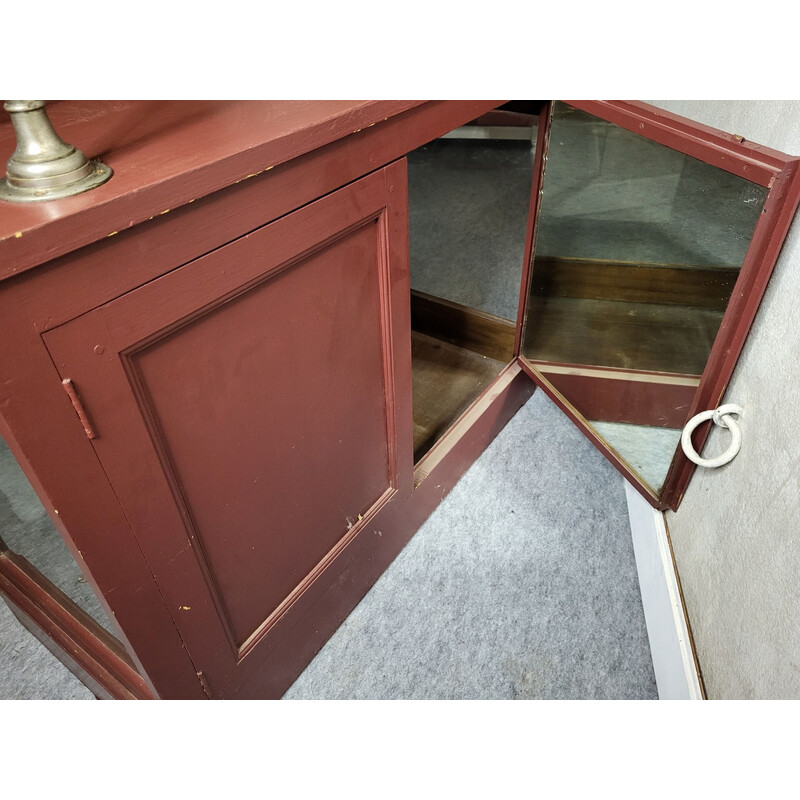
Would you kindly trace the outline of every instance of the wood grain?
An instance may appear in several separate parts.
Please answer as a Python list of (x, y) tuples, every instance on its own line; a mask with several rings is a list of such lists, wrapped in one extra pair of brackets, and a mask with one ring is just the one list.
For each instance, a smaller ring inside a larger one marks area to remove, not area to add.
[(562, 297), (700, 307), (724, 312), (739, 274), (738, 269), (697, 267), (689, 265), (670, 265), (611, 262), (599, 260), (535, 257), (531, 290), (537, 297)]
[(414, 290), (411, 290), (411, 318), (413, 330), (455, 345), (496, 360), (507, 362), (512, 358), (515, 332), (514, 323), (491, 314)]
[(532, 360), (695, 375), (703, 374), (723, 313), (705, 308), (689, 308), (679, 306), (556, 297), (544, 298), (533, 296), (530, 301), (523, 354)]
[(435, 444), (458, 418), (503, 369), (507, 362), (490, 358), (462, 347), (413, 331), (412, 340), (414, 438), (414, 462), (418, 462)]

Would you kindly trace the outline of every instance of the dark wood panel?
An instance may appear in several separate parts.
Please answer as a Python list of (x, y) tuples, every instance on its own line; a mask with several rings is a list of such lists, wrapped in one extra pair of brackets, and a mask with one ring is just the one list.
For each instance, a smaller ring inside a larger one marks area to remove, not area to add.
[[(382, 354), (380, 268), (378, 248), (379, 222), (373, 220), (236, 298), (205, 312), (177, 331), (129, 356), (157, 432), (158, 446), (180, 492), (184, 515), (188, 517), (237, 647), (241, 647), (349, 530), (392, 488)], [(230, 269), (238, 259), (260, 257), (253, 251), (221, 260)]]
[(693, 267), (689, 265), (656, 265), (584, 259), (568, 259), (548, 257), (536, 257), (534, 261), (532, 292), (539, 297), (563, 297), (700, 307), (725, 311), (739, 273), (738, 269)]
[(431, 474), (436, 474), (438, 481), (448, 482), (450, 478), (446, 468), (440, 469), (441, 464), (450, 464), (454, 453), (459, 453), (464, 438), (471, 439), (473, 435), (472, 425), (482, 430), (484, 423), (483, 415), (489, 410), (497, 410), (496, 402), (501, 398), (517, 398), (513, 401), (521, 405), (534, 393), (535, 385), (521, 369), (518, 363), (515, 361), (508, 364), (446, 432), (416, 464), (414, 475), (416, 488), (420, 486)]
[(414, 462), (419, 461), (498, 374), (505, 367), (506, 362), (489, 358), (466, 349), (414, 331), (412, 336), (413, 400), (414, 430)]
[(412, 329), (437, 339), (451, 343), (493, 359), (507, 362), (512, 358), (515, 332), (514, 323), (491, 314), (414, 290), (411, 290), (411, 319)]
[(681, 374), (703, 374), (723, 313), (712, 309), (559, 297), (546, 298), (532, 297), (530, 301), (523, 354), (531, 360), (610, 367)]

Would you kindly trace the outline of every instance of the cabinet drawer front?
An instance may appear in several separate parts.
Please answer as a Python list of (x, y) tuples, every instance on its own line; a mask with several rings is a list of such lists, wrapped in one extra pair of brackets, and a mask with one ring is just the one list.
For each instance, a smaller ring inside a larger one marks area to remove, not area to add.
[(392, 176), (399, 176), (400, 201), (405, 198), (401, 164), (374, 174), (44, 335), (62, 377), (71, 379), (97, 436), (92, 443), (112, 483), (193, 660), (211, 696), (231, 696), (341, 573), (349, 545), (376, 522), (393, 500), (412, 491), (410, 407), (410, 373), (407, 256), (395, 232), (402, 229), (403, 203), (393, 204)]

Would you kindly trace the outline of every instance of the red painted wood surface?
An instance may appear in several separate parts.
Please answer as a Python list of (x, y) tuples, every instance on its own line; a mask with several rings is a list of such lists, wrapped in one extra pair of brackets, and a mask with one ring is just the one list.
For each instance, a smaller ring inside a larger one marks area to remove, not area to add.
[[(420, 104), (420, 101), (186, 101), (182, 102), (152, 101), (105, 102), (101, 101), (53, 102), (46, 109), (59, 135), (89, 156), (98, 158), (115, 170), (112, 179), (100, 188), (75, 197), (38, 204), (0, 203), (0, 275), (16, 272), (64, 247), (56, 241), (58, 231), (73, 229), (67, 243), (70, 250), (91, 240), (90, 228), (98, 239), (218, 190), (259, 171), (269, 169)], [(14, 149), (14, 136), (7, 115), (0, 126), (0, 159), (4, 164)], [(79, 242), (75, 230), (85, 233)]]
[(8, 551), (0, 552), (0, 592), (21, 624), (58, 657), (65, 661), (73, 673), (87, 685), (100, 699), (152, 699), (153, 695), (145, 681), (136, 670), (127, 654), (118, 642), (25, 559)]
[(98, 434), (92, 442), (111, 480), (192, 659), (214, 697), (229, 696), (309, 609), (315, 596), (335, 579), (353, 539), (380, 523), (384, 506), (413, 485), (408, 264), (404, 240), (394, 241), (406, 218), (404, 163), (368, 177), (45, 335), (45, 341), (63, 377), (73, 379)]
[[(252, 178), (235, 183), (218, 192), (127, 229), (51, 261), (42, 270), (29, 270), (25, 275), (24, 303), (36, 331), (44, 332), (266, 224), (370, 172), (400, 158), (408, 152), (470, 119), (490, 104), (485, 101), (431, 102), (328, 145)], [(76, 231), (71, 228), (58, 247), (71, 247)], [(150, 204), (149, 191), (136, 192), (138, 202)]]
[[(529, 395), (538, 376), (522, 359), (503, 373), (420, 464), (417, 489), (412, 488), (407, 256), (405, 174), (399, 165), (291, 213), (499, 104), (496, 100), (400, 105), (357, 132), (351, 112), (367, 120), (379, 106), (340, 107), (324, 120), (315, 112), (272, 121), (250, 139), (251, 104), (93, 104), (52, 104), (53, 118), (61, 135), (96, 156), (97, 150), (77, 133), (104, 130), (109, 144), (104, 151), (128, 177), (119, 195), (92, 193), (53, 205), (0, 208), (0, 230), (17, 232), (9, 220), (28, 220), (22, 236), (0, 237), (0, 343), (5, 379), (0, 385), (0, 429), (107, 610), (154, 693), (166, 697), (277, 697), (283, 692), (460, 476)], [(705, 392), (710, 397), (724, 388), (764, 288), (798, 198), (792, 159), (780, 169), (748, 257), (758, 265), (738, 288), (740, 296)], [(745, 150), (737, 163), (775, 170), (775, 154), (704, 131), (633, 104), (597, 104), (597, 109), (633, 124), (641, 120), (693, 151)], [(230, 479), (254, 472), (259, 451), (282, 494), (283, 514), (312, 512), (302, 525), (297, 553), (288, 546), (287, 526), (274, 526), (274, 554), (263, 549), (255, 517), (275, 508), (250, 483)], [(311, 479), (306, 489), (289, 471), (297, 425), (275, 425), (281, 414), (316, 419), (320, 459), (307, 441), (295, 467)], [(354, 463), (332, 457), (326, 429), (340, 426), (361, 456)], [(90, 441), (60, 384), (71, 377), (99, 438)], [(302, 303), (318, 284), (324, 290), (318, 317)], [(270, 580), (241, 590), (236, 576), (270, 575)], [(190, 151), (176, 156), (166, 175), (157, 170), (178, 143)], [(299, 285), (280, 300), (278, 287), (294, 275)], [(671, 502), (667, 493), (660, 499), (638, 486), (655, 506)], [(676, 460), (677, 486), (691, 474)], [(544, 153), (545, 111), (540, 118), (539, 152)], [(346, 465), (366, 472), (348, 484)], [(604, 445), (578, 417), (577, 422), (596, 445)], [(610, 459), (625, 476), (635, 479), (623, 461)], [(229, 526), (219, 504), (233, 502)], [(528, 273), (524, 274), (520, 323), (527, 294)], [(270, 571), (275, 553), (287, 569)], [(348, 509), (332, 507), (337, 496), (347, 498)], [(333, 342), (351, 357), (330, 354)], [(307, 520), (316, 513), (322, 521), (317, 530)], [(249, 546), (261, 561), (240, 555)], [(210, 381), (204, 370), (228, 377)], [(57, 363), (41, 343), (43, 332)]]
[[(0, 387), (0, 430), (111, 619), (119, 624), (118, 635), (156, 695), (173, 698), (206, 696), (167, 606), (108, 481), (60, 384), (61, 379), (42, 343), (41, 334), (114, 299), (369, 172), (490, 109), (497, 101), (426, 102), (241, 182), (202, 167), (192, 176), (213, 174), (231, 186), (175, 209), (148, 219), (171, 191), (191, 201), (181, 181), (154, 182), (152, 174), (139, 170), (135, 148), (119, 153), (142, 183), (117, 205), (98, 197), (95, 204), (74, 203), (60, 210), (47, 203), (30, 211), (53, 219), (32, 235), (15, 240), (16, 253), (26, 255), (29, 267), (51, 258), (46, 266), (9, 278), (27, 264), (0, 262), (0, 348), (6, 378)], [(285, 646), (279, 650), (280, 664), (260, 681), (265, 693), (275, 697), (280, 674), (298, 673), (304, 665), (301, 647), (292, 656)], [(408, 259), (400, 251), (407, 246), (407, 220), (386, 214), (398, 264)], [(166, 126), (141, 140), (144, 157), (168, 149), (174, 133)], [(132, 219), (146, 220), (111, 237), (103, 233), (109, 225), (116, 230), (121, 208)], [(336, 608), (352, 608), (357, 599), (343, 582)], [(408, 509), (401, 533), (408, 538), (413, 533), (414, 506)], [(73, 122), (79, 127), (92, 121), (85, 118), (86, 104), (77, 104)], [(190, 137), (189, 146), (203, 155), (208, 142)], [(403, 192), (404, 179), (390, 181), (390, 192)], [(320, 614), (319, 604), (304, 624), (313, 627)], [(384, 555), (392, 552), (388, 535), (381, 551)], [(101, 105), (130, 110), (132, 103)], [(403, 309), (392, 322), (402, 329)], [(69, 104), (59, 104), (59, 113), (69, 112)], [(525, 387), (516, 382), (513, 391), (518, 395)], [(380, 562), (372, 553), (370, 570)], [(313, 586), (303, 595), (313, 601)], [(400, 398), (405, 388), (401, 385), (394, 390)], [(82, 147), (86, 141), (66, 136)], [(393, 555), (381, 560), (384, 569)], [(442, 487), (448, 477), (440, 471)]]
[(697, 390), (699, 378), (632, 372), (607, 368), (600, 369), (581, 365), (569, 365), (566, 372), (547, 362), (529, 361), (574, 407), (586, 420), (623, 423), (656, 427), (682, 428), (688, 419), (688, 413)]
[[(0, 342), (4, 380), (0, 382), (0, 433), (28, 478), (51, 519), (116, 629), (117, 634), (154, 695), (188, 700), (205, 698), (193, 667), (144, 558), (115, 495), (70, 402), (61, 385), (61, 379), (41, 339), (32, 326), (24, 299), (27, 280), (6, 281), (0, 294)], [(138, 652), (158, 652), (159, 657), (144, 669)], [(35, 602), (37, 594), (29, 589), (28, 593)]]
[[(771, 186), (764, 208), (755, 230), (729, 304), (722, 321), (692, 406), (689, 411), (690, 417), (706, 409), (718, 407), (722, 401), (764, 294), (800, 201), (800, 158), (791, 158)], [(676, 510), (682, 499), (696, 466), (678, 448), (666, 479), (663, 500), (671, 509)], [(709, 422), (697, 428), (692, 438), (696, 451), (700, 453), (713, 425)]]
[[(393, 120), (404, 121), (402, 137), (409, 145), (384, 160), (362, 151), (376, 169), (440, 134), (428, 131), (430, 116), (453, 114), (454, 124), (441, 130), (441, 134), (498, 105), (502, 101), (454, 101), (450, 102), (394, 101), (266, 101), (191, 102), (143, 101), (71, 101), (50, 103), (47, 110), (58, 133), (91, 157), (98, 157), (114, 169), (114, 177), (98, 189), (70, 198), (37, 204), (0, 203), (0, 280), (36, 265), (175, 210), (229, 186), (266, 176), (274, 168), (358, 135), (380, 129)], [(0, 121), (0, 158), (4, 164), (14, 149), (13, 131), (7, 118)], [(415, 134), (428, 137), (414, 144)]]
[(399, 496), (387, 507), (380, 527), (371, 526), (349, 546), (347, 560), (343, 561), (338, 579), (330, 584), (318, 598), (311, 614), (285, 635), (280, 648), (269, 653), (260, 667), (238, 689), (236, 697), (240, 699), (279, 698), (324, 643), (335, 631), (439, 503), (450, 492), (462, 475), (532, 394), (535, 386), (516, 364), (510, 364), (475, 402), (430, 453), (431, 459), (424, 459), (431, 471), (411, 495)]

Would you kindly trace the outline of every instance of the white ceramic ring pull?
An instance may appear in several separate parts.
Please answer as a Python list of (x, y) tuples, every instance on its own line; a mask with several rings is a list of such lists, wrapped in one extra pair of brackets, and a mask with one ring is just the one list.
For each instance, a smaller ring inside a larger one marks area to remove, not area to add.
[[(738, 453), (741, 446), (742, 436), (740, 427), (731, 414), (742, 415), (742, 408), (735, 404), (724, 404), (718, 408), (702, 412), (689, 420), (684, 427), (681, 438), (681, 444), (683, 451), (688, 458), (697, 465), (709, 468), (714, 468), (722, 466), (730, 462)], [(701, 457), (695, 450), (691, 441), (691, 435), (698, 426), (709, 419), (719, 426), (730, 430), (732, 437), (731, 444), (725, 452), (714, 458), (706, 459)]]

